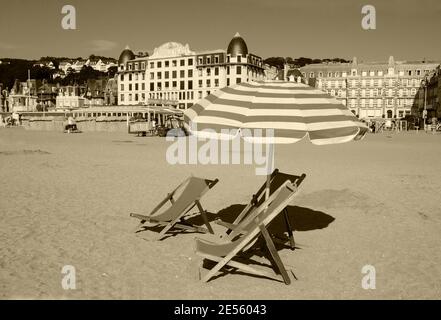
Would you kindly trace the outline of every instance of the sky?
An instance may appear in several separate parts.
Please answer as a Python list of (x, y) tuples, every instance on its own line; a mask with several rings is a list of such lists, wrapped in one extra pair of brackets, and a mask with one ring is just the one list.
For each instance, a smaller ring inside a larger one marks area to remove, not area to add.
[[(229, 42), (237, 31), (244, 38), (250, 52), (266, 58), (271, 56), (323, 58), (341, 58), (352, 59), (355, 55), (359, 61), (386, 61), (391, 54), (398, 60), (441, 60), (441, 1), (437, 0), (239, 0), (41, 0), (0, 0), (0, 57), (35, 59), (44, 56), (86, 57), (93, 54), (117, 58), (127, 44), (134, 52), (147, 51), (151, 54), (153, 49), (166, 42), (172, 41), (188, 44), (195, 51), (227, 48)], [(364, 5), (373, 5), (376, 10), (376, 30), (365, 30), (360, 26), (363, 15), (361, 10)], [(60, 24), (64, 16), (61, 12), (64, 5), (73, 5), (76, 10), (76, 30), (64, 30)]]

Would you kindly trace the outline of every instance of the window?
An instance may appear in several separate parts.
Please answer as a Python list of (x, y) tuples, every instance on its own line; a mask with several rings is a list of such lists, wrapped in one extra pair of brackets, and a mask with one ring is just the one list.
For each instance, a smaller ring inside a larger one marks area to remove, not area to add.
[(165, 71), (164, 77), (165, 79), (169, 79), (169, 71)]
[(165, 67), (169, 67), (169, 61), (167, 61), (169, 60), (165, 61)]
[(181, 70), (180, 73), (180, 77), (183, 78), (185, 77), (185, 70)]
[(132, 91), (132, 84), (129, 84), (129, 91)]
[(239, 62), (241, 62), (241, 57), (239, 54), (237, 57), (237, 62), (241, 63)]
[(203, 59), (204, 58), (200, 57), (198, 59), (198, 64), (201, 65), (203, 64)]
[(138, 88), (138, 83), (136, 83), (135, 85), (135, 89), (137, 92)]
[(157, 67), (160, 68), (162, 67), (162, 62), (160, 61), (157, 62)]
[(206, 82), (206, 86), (209, 87), (211, 86), (211, 82), (210, 79), (207, 79)]
[(230, 75), (230, 66), (227, 66), (227, 75)]
[(203, 84), (203, 81), (201, 80), (199, 80), (198, 84), (199, 88), (202, 88)]
[(236, 84), (239, 84), (241, 82), (241, 78), (236, 78)]
[(240, 75), (241, 73), (241, 66), (237, 66), (236, 69), (236, 74)]
[(177, 81), (173, 81), (172, 84), (172, 86), (175, 90), (177, 87)]
[(154, 74), (152, 71), (150, 74), (150, 79), (154, 79)]
[(176, 67), (177, 65), (177, 60), (172, 60), (172, 67)]
[(154, 62), (150, 62), (150, 68), (154, 68)]
[(177, 78), (177, 71), (172, 71), (172, 78)]
[(125, 101), (124, 100), (124, 96), (122, 93), (120, 97), (121, 102)]
[(155, 90), (154, 87), (154, 83), (150, 83), (150, 91), (154, 91)]
[(193, 82), (194, 81), (190, 80), (188, 82), (188, 88), (186, 89), (191, 90), (193, 89)]
[(121, 91), (124, 91), (124, 84), (121, 84)]
[(219, 56), (215, 56), (214, 59), (214, 61), (217, 65), (219, 62)]
[(142, 83), (142, 90), (145, 90), (145, 83)]
[(165, 84), (165, 88), (168, 89), (169, 87), (169, 81), (166, 81)]
[(193, 71), (194, 70), (190, 69), (188, 71), (188, 76), (189, 78), (193, 77)]
[(231, 79), (227, 78), (227, 86), (230, 86), (230, 80)]
[(132, 81), (132, 74), (129, 74), (129, 81)]
[(219, 87), (219, 79), (215, 79), (215, 87)]
[(219, 67), (215, 67), (214, 71), (215, 70), (214, 74), (217, 75), (215, 76), (219, 75)]
[(185, 88), (185, 81), (180, 81), (180, 90), (184, 90)]
[(124, 81), (124, 74), (121, 74), (120, 77), (121, 81)]
[(161, 72), (157, 72), (157, 78), (159, 81), (162, 77), (162, 76)]
[(206, 63), (209, 64), (211, 63), (211, 57), (207, 56), (206, 59)]
[(191, 59), (188, 59), (188, 65), (191, 66), (193, 65), (193, 59), (189, 58)]
[(310, 72), (309, 76), (310, 78), (314, 78), (314, 72)]
[(180, 61), (180, 66), (185, 66), (185, 61), (186, 60), (182, 59)]

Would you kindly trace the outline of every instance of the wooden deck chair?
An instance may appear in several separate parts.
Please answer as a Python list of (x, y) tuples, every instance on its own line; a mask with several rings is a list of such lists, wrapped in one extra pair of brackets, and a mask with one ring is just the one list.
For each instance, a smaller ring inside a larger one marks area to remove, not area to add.
[[(219, 239), (218, 243), (196, 238), (196, 253), (203, 258), (212, 261), (216, 262), (216, 265), (203, 276), (202, 280), (205, 282), (209, 281), (219, 271), (226, 266), (256, 275), (282, 281), (288, 285), (291, 281), (289, 276), (279, 256), (274, 244), (273, 240), (268, 231), (267, 227), (274, 218), (281, 213), (284, 209), (292, 200), (296, 194), (298, 187), (295, 182), (287, 181), (268, 197), (265, 201), (237, 225), (231, 226), (232, 231), (227, 238)], [(252, 244), (256, 243), (261, 234), (264, 240), (265, 245), (272, 258), (270, 262), (275, 272), (271, 273), (266, 270), (261, 270), (242, 262), (237, 261), (249, 249)]]
[[(217, 219), (216, 223), (222, 225), (227, 228), (226, 233), (228, 235), (231, 231), (231, 227), (233, 227), (239, 223), (247, 216), (250, 214), (265, 201), (266, 181), (252, 197), (250, 201), (244, 208), (237, 217), (232, 224), (227, 223)], [(301, 176), (293, 175), (288, 174), (280, 172), (279, 169), (275, 169), (272, 173), (270, 179), (270, 195), (276, 191), (281, 185), (287, 181), (294, 183), (298, 188), (307, 175), (303, 174)], [(289, 219), (286, 207), (283, 211), (284, 219), (289, 242), (292, 249), (295, 249), (295, 241), (291, 225)], [(282, 241), (282, 239), (274, 239), (277, 241)]]
[[(153, 209), (149, 215), (144, 215), (133, 213), (129, 216), (142, 220), (136, 229), (137, 232), (146, 222), (154, 223), (159, 226), (163, 226), (163, 228), (158, 235), (157, 240), (164, 238), (166, 234), (170, 229), (175, 228), (189, 231), (206, 233), (208, 232), (213, 233), (212, 227), (211, 227), (207, 217), (206, 212), (201, 205), (200, 200), (206, 192), (214, 186), (218, 181), (218, 179), (212, 180), (195, 177), (191, 176), (185, 180), (170, 193)], [(185, 221), (184, 218), (196, 205), (197, 207), (206, 227), (206, 228), (190, 224)], [(158, 211), (170, 200), (171, 205), (170, 207), (161, 212)], [(182, 190), (182, 191), (175, 200), (174, 196)]]

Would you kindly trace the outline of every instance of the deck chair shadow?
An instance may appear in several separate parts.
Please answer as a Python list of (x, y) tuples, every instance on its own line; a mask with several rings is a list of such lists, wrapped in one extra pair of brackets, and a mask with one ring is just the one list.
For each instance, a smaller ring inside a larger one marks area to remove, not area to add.
[[(243, 209), (236, 218), (232, 224), (224, 222), (218, 219), (215, 223), (222, 225), (227, 228), (224, 237), (231, 232), (231, 228), (235, 226), (248, 216), (252, 214), (265, 200), (266, 181), (252, 197), (250, 201)], [(272, 194), (282, 185), (287, 181), (294, 182), (298, 188), (306, 177), (305, 173), (299, 176), (284, 173), (279, 171), (279, 169), (275, 169), (270, 176), (270, 195)], [(288, 237), (288, 239), (274, 238), (275, 241), (283, 245), (288, 242), (293, 251), (296, 247), (293, 231), (288, 215), (288, 211), (284, 207), (283, 213), (286, 230)]]
[[(202, 278), (205, 283), (212, 278), (224, 267), (231, 267), (243, 272), (284, 282), (287, 285), (292, 282), (285, 267), (276, 249), (272, 238), (267, 229), (268, 225), (280, 214), (293, 199), (297, 192), (299, 185), (297, 182), (300, 178), (293, 182), (287, 180), (254, 210), (236, 225), (230, 225), (231, 231), (226, 237), (220, 238), (215, 242), (210, 241), (198, 238), (196, 240), (196, 253), (203, 258), (216, 263)], [(252, 258), (248, 253), (261, 237), (263, 237), (264, 250), (265, 248), (270, 256), (270, 261), (273, 271), (265, 270), (251, 266)]]
[[(208, 232), (213, 233), (213, 230), (208, 220), (206, 212), (202, 206), (200, 201), (206, 192), (215, 186), (219, 179), (212, 180), (191, 176), (185, 180), (170, 193), (147, 215), (131, 213), (130, 216), (141, 220), (135, 231), (140, 231), (147, 221), (162, 229), (157, 237), (157, 241), (163, 239), (167, 233), (173, 230), (207, 233)], [(189, 223), (184, 220), (185, 216), (189, 214), (194, 207), (197, 207), (206, 227), (198, 226)], [(166, 209), (161, 212), (159, 211), (169, 200), (171, 205)]]

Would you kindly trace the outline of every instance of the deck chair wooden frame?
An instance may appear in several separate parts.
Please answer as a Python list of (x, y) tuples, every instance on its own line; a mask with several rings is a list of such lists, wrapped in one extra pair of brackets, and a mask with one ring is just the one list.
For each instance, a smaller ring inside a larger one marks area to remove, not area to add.
[[(162, 229), (156, 238), (156, 240), (160, 240), (166, 236), (167, 232), (171, 231), (172, 228), (183, 231), (187, 231), (205, 233), (214, 233), (207, 216), (207, 212), (203, 207), (200, 200), (205, 194), (209, 190), (215, 186), (219, 180), (218, 179), (212, 180), (192, 176), (184, 180), (181, 184), (180, 184), (159, 203), (148, 215), (144, 215), (135, 213), (130, 213), (130, 216), (141, 220), (138, 226), (136, 227), (135, 232), (139, 231), (142, 226), (147, 222), (154, 223), (158, 226), (164, 227)], [(176, 192), (186, 184), (188, 185), (184, 188), (190, 188), (193, 181), (199, 181), (203, 179), (207, 186), (201, 190), (190, 199), (181, 199), (182, 195), (177, 199), (174, 198)], [(185, 221), (184, 218), (194, 207), (197, 207), (206, 227), (206, 228), (190, 224)], [(172, 206), (164, 213), (155, 215), (169, 200)], [(174, 210), (173, 207), (180, 201), (184, 201), (184, 204), (179, 204), (182, 206), (182, 210), (175, 210), (171, 216), (169, 210)]]
[[(263, 202), (265, 195), (266, 185), (266, 181), (253, 196), (249, 203), (245, 207), (236, 218), (233, 223), (227, 223), (219, 219), (214, 222), (227, 228), (226, 233), (227, 235), (246, 217), (251, 214), (256, 209), (259, 204)], [(285, 177), (286, 181), (290, 181), (295, 184), (298, 188), (303, 181), (306, 177), (305, 173), (299, 176), (286, 174), (279, 171), (279, 169), (275, 169), (272, 173), (270, 177), (270, 186), (276, 181), (276, 179), (282, 175)], [(288, 239), (290, 247), (294, 250), (296, 246), (291, 224), (290, 223), (286, 207), (283, 211), (285, 227), (288, 235)], [(284, 244), (286, 241), (283, 239), (274, 238), (274, 241), (279, 242)]]
[[(273, 240), (268, 231), (267, 227), (272, 220), (284, 210), (284, 209), (292, 200), (296, 194), (298, 189), (297, 184), (287, 180), (281, 187), (271, 194), (269, 198), (256, 208), (252, 213), (242, 220), (239, 224), (234, 226), (232, 231), (226, 239), (222, 239), (219, 243), (212, 242), (202, 239), (196, 239), (196, 253), (203, 258), (216, 262), (216, 265), (202, 277), (202, 281), (207, 282), (219, 272), (223, 267), (227, 266), (256, 275), (284, 282), (285, 284), (289, 285), (291, 280), (285, 267), (275, 247)], [(271, 273), (265, 270), (260, 270), (251, 266), (233, 259), (239, 257), (240, 253), (248, 249), (251, 245), (257, 241), (259, 234), (263, 236), (265, 245), (272, 259), (270, 260), (274, 273)]]

